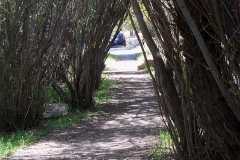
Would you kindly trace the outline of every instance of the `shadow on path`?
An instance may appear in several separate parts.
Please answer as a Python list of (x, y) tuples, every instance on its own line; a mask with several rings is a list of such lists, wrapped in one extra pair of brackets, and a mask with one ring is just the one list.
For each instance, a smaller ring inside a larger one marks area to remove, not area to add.
[(158, 142), (159, 129), (164, 126), (159, 116), (157, 105), (154, 95), (151, 81), (147, 74), (139, 72), (132, 73), (119, 73), (111, 74), (110, 78), (116, 80), (116, 85), (112, 88), (111, 93), (112, 98), (109, 103), (103, 106), (103, 111), (106, 113), (90, 120), (84, 122), (74, 127), (65, 130), (53, 132), (47, 137), (38, 143), (18, 152), (9, 159), (14, 160), (27, 160), (34, 159), (47, 160), (54, 159), (58, 160), (63, 159), (98, 160), (121, 159), (133, 160), (148, 159), (149, 152), (154, 145)]

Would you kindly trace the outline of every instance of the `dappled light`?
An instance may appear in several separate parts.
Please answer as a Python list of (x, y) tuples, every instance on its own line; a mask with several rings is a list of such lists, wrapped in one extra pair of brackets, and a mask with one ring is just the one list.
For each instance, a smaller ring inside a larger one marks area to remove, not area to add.
[(109, 78), (115, 81), (115, 85), (110, 90), (111, 98), (107, 104), (104, 104), (102, 110), (105, 112), (100, 117), (96, 117), (88, 121), (82, 122), (81, 125), (78, 125), (65, 131), (57, 131), (54, 133), (50, 134), (48, 138), (27, 149), (18, 152), (10, 159), (41, 159), (92, 159), (122, 159), (126, 158), (135, 159), (147, 159), (150, 149), (156, 145), (160, 129), (161, 130), (165, 130), (164, 124), (159, 115), (159, 111), (157, 108), (156, 98), (153, 94), (153, 87), (149, 77), (144, 73), (133, 72), (135, 73), (133, 75), (131, 72), (125, 75), (124, 73), (109, 75)]

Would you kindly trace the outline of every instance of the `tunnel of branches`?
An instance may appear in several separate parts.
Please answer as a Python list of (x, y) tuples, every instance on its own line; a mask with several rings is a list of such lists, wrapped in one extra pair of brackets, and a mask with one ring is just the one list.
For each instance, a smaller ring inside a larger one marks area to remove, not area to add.
[[(136, 33), (140, 30), (153, 57), (154, 71), (150, 70), (156, 95), (159, 103), (159, 107), (165, 118), (168, 130), (173, 141), (174, 154), (176, 159), (193, 160), (235, 160), (240, 159), (240, 17), (240, 2), (235, 0), (110, 0), (0, 0), (0, 123), (0, 131), (11, 131), (31, 128), (38, 125), (42, 118), (43, 106), (45, 102), (44, 88), (51, 85), (64, 101), (72, 106), (72, 110), (85, 110), (94, 105), (94, 95), (101, 81), (101, 76), (111, 43), (119, 31), (125, 19), (129, 16)], [(60, 84), (64, 84), (67, 90), (63, 89)], [(148, 61), (145, 55), (146, 64), (149, 68)], [(142, 46), (144, 56), (146, 53)]]

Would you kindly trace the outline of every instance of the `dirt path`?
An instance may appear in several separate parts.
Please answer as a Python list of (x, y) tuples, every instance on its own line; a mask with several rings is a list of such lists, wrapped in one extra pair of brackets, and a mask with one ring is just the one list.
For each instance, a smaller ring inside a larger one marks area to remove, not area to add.
[(37, 160), (68, 159), (91, 160), (108, 160), (112, 159), (123, 160), (141, 160), (139, 159), (147, 160), (148, 158), (149, 152), (153, 146), (157, 143), (157, 136), (159, 133), (160, 126), (163, 126), (159, 117), (156, 102), (153, 95), (152, 86), (150, 79), (146, 74), (138, 72), (126, 72), (122, 73), (112, 73), (110, 77), (118, 82), (111, 91), (112, 98), (110, 102), (103, 107), (103, 109), (106, 114), (100, 115), (96, 118), (89, 120), (69, 129), (52, 133), (47, 137), (38, 143), (18, 152), (9, 159), (15, 160), (28, 160), (32, 159)]

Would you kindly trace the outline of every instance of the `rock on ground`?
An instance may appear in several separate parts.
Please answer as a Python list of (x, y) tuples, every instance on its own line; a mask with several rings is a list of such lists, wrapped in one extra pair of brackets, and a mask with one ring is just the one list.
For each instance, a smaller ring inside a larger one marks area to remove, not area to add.
[(46, 118), (54, 118), (67, 115), (68, 113), (68, 108), (69, 108), (67, 104), (57, 103), (54, 103), (50, 104), (45, 104), (44, 108), (45, 110), (43, 114), (43, 117)]

